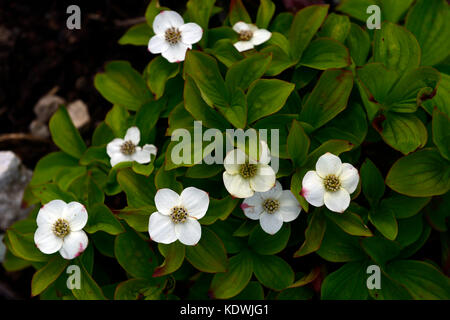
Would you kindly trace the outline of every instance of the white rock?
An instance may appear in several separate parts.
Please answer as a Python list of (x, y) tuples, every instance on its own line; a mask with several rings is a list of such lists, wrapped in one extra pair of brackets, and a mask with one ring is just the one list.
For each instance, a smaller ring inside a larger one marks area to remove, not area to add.
[(76, 128), (78, 129), (82, 127), (90, 122), (90, 116), (89, 114), (87, 105), (81, 100), (76, 100), (68, 105), (67, 108), (69, 114)]
[(4, 230), (8, 227), (15, 221), (26, 217), (31, 208), (22, 208), (22, 200), (24, 191), (32, 176), (32, 172), (23, 166), (19, 158), (12, 151), (0, 151), (0, 229)]

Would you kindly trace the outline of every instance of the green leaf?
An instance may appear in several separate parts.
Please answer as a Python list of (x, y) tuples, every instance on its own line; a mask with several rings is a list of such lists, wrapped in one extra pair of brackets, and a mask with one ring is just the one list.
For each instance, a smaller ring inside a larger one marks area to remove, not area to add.
[(360, 242), (363, 249), (372, 260), (382, 268), (384, 268), (386, 262), (390, 261), (398, 257), (401, 250), (401, 246), (396, 242), (391, 241), (380, 235), (363, 239)]
[(305, 231), (305, 240), (301, 247), (294, 253), (294, 257), (300, 257), (316, 251), (320, 248), (323, 240), (326, 228), (326, 222), (324, 214), (321, 210), (315, 210), (312, 214), (311, 218), (310, 218), (308, 226)]
[(431, 199), (430, 197), (414, 198), (395, 193), (391, 196), (382, 200), (381, 203), (381, 207), (385, 208), (389, 208), (394, 214), (397, 219), (402, 219), (412, 217), (418, 213), (429, 203)]
[(269, 45), (260, 50), (260, 52), (270, 54), (272, 55), (271, 63), (266, 71), (266, 75), (271, 76), (275, 76), (279, 74), (285, 70), (297, 64), (297, 61), (293, 61), (285, 51), (277, 45)]
[(344, 140), (329, 140), (323, 143), (312, 152), (308, 155), (307, 162), (302, 166), (305, 168), (314, 168), (317, 161), (324, 153), (329, 152), (337, 156), (344, 152), (351, 150), (355, 146), (351, 142)]
[[(393, 87), (385, 98), (383, 102), (388, 108), (389, 110), (397, 112), (413, 112), (417, 110), (417, 106), (421, 104), (426, 100), (431, 98), (436, 90), (438, 84), (441, 79), (439, 72), (433, 68), (427, 67), (421, 67), (409, 70), (401, 77), (396, 81)], [(432, 92), (432, 94), (428, 94), (427, 91)]]
[(80, 177), (74, 182), (71, 185), (69, 191), (76, 195), (77, 199), (85, 204), (89, 207), (93, 206), (94, 204), (103, 203), (104, 201), (104, 194), (101, 188), (97, 184), (94, 180), (91, 172), (88, 173)]
[(422, 300), (432, 300), (441, 299), (446, 300), (450, 299), (450, 279), (444, 275), (441, 271), (437, 269), (433, 266), (425, 262), (412, 260), (398, 260), (389, 264), (386, 271), (390, 276), (404, 286), (415, 299)]
[(167, 8), (161, 7), (160, 8), (159, 0), (151, 0), (147, 7), (145, 12), (145, 16), (147, 23), (150, 27), (152, 27), (154, 18), (155, 18), (158, 13), (162, 10), (167, 10)]
[(120, 185), (125, 192), (127, 196), (127, 201), (128, 205), (137, 208), (144, 207), (150, 205), (154, 205), (154, 196), (156, 193), (155, 185), (151, 182), (151, 178), (135, 174), (131, 169), (127, 168), (124, 169), (120, 169), (117, 175), (117, 179)]
[(164, 167), (161, 167), (157, 172), (155, 176), (155, 185), (157, 189), (168, 188), (173, 190), (176, 192), (181, 193), (183, 189), (183, 185), (179, 182), (177, 181), (176, 176), (177, 178), (177, 174), (174, 170), (168, 171), (164, 170)]
[(150, 176), (154, 169), (154, 165), (152, 163), (146, 164), (140, 164), (136, 162), (133, 162), (132, 166), (132, 170), (136, 173), (140, 175), (143, 175), (147, 177)]
[(229, 8), (229, 18), (231, 25), (233, 25), (240, 21), (246, 22), (247, 23), (251, 23), (251, 19), (247, 11), (242, 2), (242, 0), (231, 0)]
[(309, 300), (313, 298), (314, 294), (314, 290), (308, 287), (297, 287), (295, 288), (288, 288), (284, 290), (279, 293), (276, 299), (279, 300)]
[(38, 161), (34, 170), (32, 180), (31, 178), (30, 185), (32, 186), (41, 184), (49, 181), (54, 179), (59, 172), (67, 168), (74, 167), (78, 166), (78, 160), (75, 158), (63, 152), (54, 152), (45, 156)]
[(204, 33), (200, 42), (201, 47), (205, 47), (208, 35), (208, 26), (210, 17), (214, 14), (213, 12), (215, 0), (189, 0), (186, 5), (185, 21), (194, 22), (198, 24), (202, 29)]
[(425, 126), (419, 118), (412, 114), (401, 114), (390, 112), (388, 112), (383, 115), (383, 114), (376, 118), (372, 124), (374, 128), (378, 131), (385, 142), (395, 149), (405, 154), (407, 154), (419, 148), (422, 148), (426, 144), (428, 136)]
[(433, 112), (432, 124), (433, 140), (438, 149), (441, 154), (445, 159), (450, 160), (450, 120), (448, 116), (440, 111), (436, 107)]
[(213, 273), (224, 272), (227, 270), (227, 256), (224, 245), (218, 236), (213, 232), (206, 228), (203, 228), (202, 232), (202, 236), (199, 242), (196, 246), (186, 246), (186, 259), (197, 269), (203, 272)]
[(257, 12), (256, 23), (257, 27), (263, 29), (267, 29), (272, 18), (275, 12), (275, 4), (270, 0), (260, 0), (260, 5)]
[(147, 23), (142, 23), (135, 25), (128, 29), (124, 35), (119, 39), (118, 43), (122, 45), (130, 44), (131, 45), (142, 46), (147, 45), (150, 39), (153, 34), (153, 30), (149, 26)]
[(247, 94), (248, 114), (248, 123), (251, 123), (263, 117), (273, 114), (282, 108), (286, 102), (287, 99), (296, 85), (277, 79), (261, 79), (254, 82), (250, 87)]
[(248, 242), (249, 245), (252, 250), (261, 255), (271, 255), (276, 254), (282, 251), (286, 246), (288, 242), (291, 233), (291, 229), (289, 224), (284, 224), (280, 230), (275, 234), (271, 235), (263, 231), (261, 227), (254, 228), (250, 235)]
[(84, 265), (78, 261), (79, 266), (81, 271), (80, 278), (80, 289), (75, 289), (77, 288), (72, 289), (72, 293), (77, 300), (107, 300), (103, 293), (101, 289), (92, 277), (87, 271)]
[(111, 103), (120, 105), (130, 110), (136, 111), (145, 103), (152, 99), (151, 95), (141, 75), (134, 69), (128, 61), (113, 61), (106, 65), (104, 73), (99, 73), (95, 76), (94, 83), (97, 90), (101, 93), (103, 97)]
[(445, 114), (450, 118), (450, 104), (446, 103), (450, 100), (450, 75), (444, 74), (446, 73), (441, 73), (441, 81), (440, 81), (437, 89), (436, 94), (432, 99), (429, 99), (423, 102), (422, 106), (428, 113), (432, 115), (435, 107)]
[(153, 279), (130, 279), (126, 281), (119, 283), (116, 288), (114, 295), (114, 300), (136, 300), (144, 298), (146, 299), (158, 300), (162, 299), (161, 294), (166, 284), (166, 278), (155, 278)]
[(310, 145), (310, 140), (308, 136), (304, 131), (302, 127), (297, 120), (293, 120), (289, 133), (287, 140), (287, 149), (289, 155), (292, 160), (295, 167), (300, 167), (306, 160), (308, 153)]
[(373, 289), (368, 291), (371, 297), (377, 300), (412, 300), (411, 294), (407, 291), (405, 287), (400, 284), (392, 278), (387, 275), (382, 270), (381, 275), (381, 279), (380, 281), (382, 285), (380, 289)]
[(343, 68), (349, 66), (351, 62), (348, 49), (342, 44), (336, 40), (328, 38), (319, 38), (312, 41), (303, 54), (299, 63), (299, 65), (306, 66), (314, 69), (325, 70), (331, 68)]
[[(229, 68), (233, 63), (240, 61), (243, 57), (241, 53), (234, 47), (233, 42), (229, 39), (221, 39), (213, 44), (212, 49), (205, 49), (206, 53), (210, 53), (213, 55), (222, 63)], [(229, 32), (231, 32), (234, 37), (235, 32), (230, 28), (222, 27)], [(210, 29), (213, 30), (215, 29)]]
[(369, 237), (373, 235), (369, 228), (365, 224), (361, 217), (355, 213), (351, 212), (347, 210), (339, 215), (328, 210), (326, 210), (327, 217), (331, 220), (337, 225), (345, 232), (351, 235)]
[(323, 282), (321, 289), (321, 299), (326, 300), (363, 300), (367, 299), (369, 293), (366, 285), (366, 281), (368, 276), (366, 272), (367, 263), (363, 261), (358, 262), (353, 262), (347, 263), (336, 271), (328, 275)]
[(78, 131), (75, 127), (65, 107), (61, 106), (53, 115), (50, 120), (49, 124), (49, 128), (52, 138), (54, 142), (61, 150), (70, 155), (78, 159), (82, 156), (86, 149), (86, 146)]
[(344, 13), (360, 21), (364, 22), (368, 19), (369, 15), (369, 14), (366, 13), (367, 8), (371, 5), (376, 4), (376, 0), (344, 0), (340, 2), (336, 9), (337, 10)]
[(210, 289), (210, 296), (220, 299), (227, 299), (235, 296), (241, 292), (248, 284), (253, 274), (253, 261), (249, 252), (242, 252), (229, 259), (228, 268), (227, 272), (214, 274)]
[(129, 114), (127, 110), (123, 107), (118, 105), (114, 105), (112, 109), (106, 114), (105, 122), (113, 132), (115, 137), (120, 137), (120, 138), (124, 137), (129, 127)]
[(328, 37), (336, 40), (342, 43), (346, 40), (351, 28), (350, 20), (348, 16), (340, 15), (334, 13), (330, 13), (327, 17), (321, 29), (318, 34), (321, 37)]
[(434, 65), (440, 62), (446, 58), (450, 50), (450, 45), (447, 40), (450, 36), (450, 12), (448, 4), (445, 0), (428, 1), (426, 0), (418, 0), (410, 11), (406, 19), (406, 28), (414, 34), (422, 50), (421, 65)]
[(402, 18), (414, 0), (405, 0), (401, 1), (391, 0), (378, 0), (381, 7), (381, 11), (383, 18), (384, 18), (389, 21), (396, 23)]
[[(314, 137), (323, 143), (331, 139), (336, 139), (347, 140), (354, 144), (356, 147), (363, 143), (366, 137), (368, 129), (366, 114), (362, 106), (356, 103), (352, 103), (344, 111), (339, 114), (325, 126), (314, 132)], [(350, 123), (352, 124), (351, 126), (347, 125)]]
[(56, 256), (50, 260), (45, 266), (37, 271), (33, 276), (31, 285), (32, 297), (38, 295), (43, 291), (57, 279), (65, 269), (70, 261), (66, 260), (59, 256)]
[(231, 299), (232, 300), (264, 300), (264, 291), (262, 286), (256, 281), (250, 281), (243, 291), (239, 294)]
[(165, 258), (164, 262), (160, 266), (156, 268), (153, 274), (153, 277), (158, 277), (170, 274), (174, 272), (180, 268), (184, 260), (185, 256), (185, 247), (180, 241), (176, 241), (170, 244), (165, 244), (159, 243), (158, 246), (159, 250)]
[(383, 177), (378, 169), (368, 157), (361, 167), (361, 177), (362, 189), (364, 194), (366, 198), (369, 202), (372, 207), (376, 206), (382, 197), (384, 193), (385, 189), (384, 181)]
[(6, 235), (4, 239), (5, 243), (15, 256), (22, 259), (35, 262), (45, 262), (49, 260), (49, 256), (42, 253), (36, 246), (34, 242), (34, 233), (26, 234), (22, 234), (15, 231), (11, 229), (6, 230)]
[(232, 196), (228, 196), (222, 199), (218, 199), (210, 198), (210, 203), (208, 211), (206, 215), (198, 221), (203, 225), (211, 225), (219, 219), (224, 220), (228, 217), (235, 208), (239, 201), (239, 199), (231, 197)]
[(264, 74), (268, 67), (271, 61), (271, 55), (262, 53), (257, 53), (250, 56), (231, 65), (227, 72), (225, 79), (226, 83), (230, 89), (237, 87), (246, 90), (250, 85), (254, 81), (260, 78)]
[(299, 121), (305, 121), (316, 129), (320, 127), (329, 121), (346, 108), (348, 99), (353, 85), (353, 77), (351, 71), (341, 70), (326, 70), (322, 74), (315, 87), (307, 99), (303, 107), (299, 117)]
[(365, 64), (368, 55), (370, 50), (371, 45), (370, 42), (370, 38), (367, 32), (361, 27), (355, 23), (351, 23), (350, 31), (345, 41), (347, 47), (353, 60), (357, 66), (361, 66)]
[(297, 12), (295, 16), (290, 29), (288, 38), (291, 45), (291, 58), (295, 61), (299, 61), (304, 51), (308, 46), (310, 42), (324, 21), (328, 11), (329, 5), (311, 5)]
[(107, 233), (112, 235), (116, 235), (125, 231), (120, 223), (115, 217), (109, 208), (102, 203), (99, 203), (89, 208), (89, 217), (88, 222), (84, 229), (89, 233), (94, 233), (98, 231), (103, 231)]
[(263, 255), (253, 254), (253, 261), (254, 273), (259, 282), (266, 287), (278, 291), (282, 290), (288, 287), (293, 283), (294, 279), (294, 273), (292, 269), (288, 263), (280, 257), (273, 255)]
[(139, 128), (141, 136), (140, 144), (143, 145), (153, 142), (153, 134), (155, 126), (159, 118), (161, 113), (166, 106), (167, 99), (162, 98), (158, 100), (147, 103), (142, 106), (136, 114), (135, 121), (135, 125)]
[(391, 168), (386, 178), (386, 184), (395, 191), (402, 194), (415, 197), (425, 197), (444, 194), (450, 189), (450, 163), (441, 157), (437, 151), (432, 149), (424, 149), (399, 159)]
[(31, 266), (31, 263), (28, 261), (15, 256), (16, 255), (12, 254), (11, 250), (8, 249), (5, 254), (5, 255), (4, 259), (2, 263), (2, 267), (8, 272), (10, 272), (19, 271)]
[(382, 62), (389, 69), (396, 70), (401, 73), (409, 69), (418, 67), (420, 63), (420, 46), (413, 34), (403, 27), (389, 22), (385, 22), (381, 25), (381, 29), (376, 29), (374, 37), (374, 45), (373, 56), (374, 62)]
[(209, 106), (213, 107), (215, 106), (224, 107), (228, 106), (230, 96), (224, 81), (220, 73), (218, 65), (216, 60), (207, 54), (193, 50), (187, 52), (184, 64), (184, 72), (192, 77), (201, 93), (203, 99)]
[(327, 261), (334, 262), (344, 262), (361, 260), (365, 258), (365, 254), (361, 248), (359, 242), (359, 238), (348, 234), (343, 231), (333, 223), (330, 223), (328, 220), (325, 234), (322, 241), (321, 245), (317, 252), (317, 254)]
[(135, 231), (128, 229), (127, 232), (117, 235), (115, 242), (115, 255), (119, 264), (130, 274), (134, 277), (138, 278), (151, 279), (155, 268), (158, 266), (158, 261), (157, 257), (146, 241), (141, 238)]
[(44, 204), (56, 199), (60, 199), (66, 202), (70, 202), (75, 200), (75, 197), (70, 193), (63, 191), (55, 184), (45, 184), (43, 185), (33, 186), (31, 190), (34, 196), (38, 199)]
[(373, 208), (369, 213), (369, 219), (372, 223), (386, 238), (390, 240), (394, 240), (397, 236), (398, 232), (398, 226), (397, 221), (393, 212), (388, 208), (380, 207)]
[(148, 232), (149, 217), (152, 213), (158, 210), (153, 206), (148, 206), (141, 208), (134, 209), (136, 208), (125, 208), (120, 211), (117, 215), (118, 218), (126, 221), (128, 225), (134, 229), (139, 232)]
[(398, 221), (398, 234), (395, 240), (398, 243), (403, 247), (406, 247), (412, 244), (419, 239), (421, 234), (423, 230), (423, 215), (415, 215), (415, 216)]
[(167, 61), (164, 57), (158, 56), (151, 61), (148, 65), (144, 71), (144, 78), (150, 90), (154, 93), (156, 101), (163, 95), (167, 81), (177, 75), (180, 69), (180, 65), (176, 63), (171, 63)]
[(195, 120), (202, 121), (202, 125), (203, 125), (209, 128), (216, 128), (220, 130), (224, 130), (229, 127), (229, 125), (226, 119), (212, 108), (202, 99), (201, 94), (198, 88), (193, 80), (191, 76), (186, 75), (184, 89), (184, 106), (186, 110), (190, 113)]
[(110, 165), (110, 159), (107, 154), (106, 151), (106, 147), (104, 146), (91, 146), (93, 147), (89, 147), (83, 155), (80, 160), (80, 164), (84, 166), (86, 166), (93, 163), (100, 163), (104, 164), (108, 166)]

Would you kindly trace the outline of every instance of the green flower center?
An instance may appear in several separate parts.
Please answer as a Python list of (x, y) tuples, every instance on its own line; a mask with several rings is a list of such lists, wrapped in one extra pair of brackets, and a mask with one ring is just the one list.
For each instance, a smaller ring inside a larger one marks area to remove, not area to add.
[(172, 45), (174, 45), (181, 41), (181, 33), (178, 28), (172, 27), (170, 28), (168, 28), (165, 32), (165, 40), (171, 44)]
[(253, 32), (249, 30), (244, 30), (240, 32), (239, 33), (239, 40), (242, 41), (249, 41), (253, 36)]
[(67, 221), (63, 219), (59, 219), (54, 223), (53, 228), (53, 230), (54, 234), (58, 237), (63, 238), (69, 234), (70, 232), (70, 227)]
[(255, 164), (245, 163), (240, 166), (239, 173), (242, 177), (246, 179), (254, 177), (257, 173), (257, 165)]
[(182, 207), (174, 207), (173, 209), (172, 207), (172, 212), (170, 215), (171, 218), (174, 223), (184, 223), (186, 220), (188, 215), (186, 209)]
[(122, 145), (120, 151), (121, 149), (121, 153), (125, 155), (131, 155), (135, 153), (136, 149), (136, 148), (135, 144), (131, 141), (125, 141)]
[(334, 192), (340, 189), (341, 185), (341, 182), (339, 178), (332, 174), (328, 175), (327, 175), (324, 180), (324, 186), (327, 191)]
[(272, 214), (276, 212), (279, 209), (280, 205), (279, 201), (274, 199), (266, 199), (263, 203), (263, 207), (264, 209), (267, 213)]

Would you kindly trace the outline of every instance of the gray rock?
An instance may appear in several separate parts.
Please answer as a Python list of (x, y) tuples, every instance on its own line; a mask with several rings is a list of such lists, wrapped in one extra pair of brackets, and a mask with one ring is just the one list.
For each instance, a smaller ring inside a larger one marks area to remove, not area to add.
[(17, 220), (25, 218), (31, 209), (32, 208), (22, 208), (22, 200), (25, 189), (31, 179), (32, 171), (23, 166), (20, 159), (11, 151), (0, 151), (0, 230), (6, 230), (11, 224)]
[(0, 234), (0, 263), (3, 263), (5, 257), (6, 251), (6, 247), (3, 242), (4, 234)]
[(48, 94), (39, 99), (39, 100), (34, 107), (34, 112), (37, 116), (37, 120), (42, 123), (46, 123), (56, 111), (60, 105), (64, 105), (65, 101), (62, 97), (52, 94)]

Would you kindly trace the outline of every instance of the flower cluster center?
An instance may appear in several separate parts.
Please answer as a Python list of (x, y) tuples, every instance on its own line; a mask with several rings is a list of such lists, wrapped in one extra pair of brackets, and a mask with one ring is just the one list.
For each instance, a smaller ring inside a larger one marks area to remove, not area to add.
[(172, 212), (170, 215), (171, 218), (174, 223), (184, 223), (186, 220), (188, 215), (186, 209), (182, 207), (174, 207), (172, 208)]
[(58, 237), (63, 238), (69, 234), (70, 232), (70, 228), (69, 224), (66, 220), (62, 219), (58, 219), (54, 224), (53, 226), (53, 230), (54, 234)]
[(255, 176), (257, 172), (257, 165), (255, 164), (245, 163), (241, 165), (240, 168), (239, 172), (242, 177), (246, 179), (251, 178)]
[(135, 153), (136, 149), (136, 148), (135, 144), (131, 141), (125, 141), (122, 145), (120, 151), (121, 149), (121, 153), (125, 155), (131, 155)]
[(243, 31), (239, 32), (239, 40), (242, 41), (247, 41), (251, 40), (253, 36), (253, 32), (249, 30), (241, 30)]
[(279, 201), (274, 199), (266, 199), (263, 203), (263, 207), (264, 209), (267, 213), (272, 214), (276, 212), (279, 209), (280, 205)]
[(170, 28), (168, 28), (165, 32), (165, 40), (171, 44), (172, 45), (174, 45), (181, 41), (181, 33), (178, 28), (172, 27)]
[(336, 191), (341, 187), (341, 182), (339, 178), (332, 174), (328, 175), (327, 175), (324, 180), (324, 186), (327, 191), (335, 192)]

